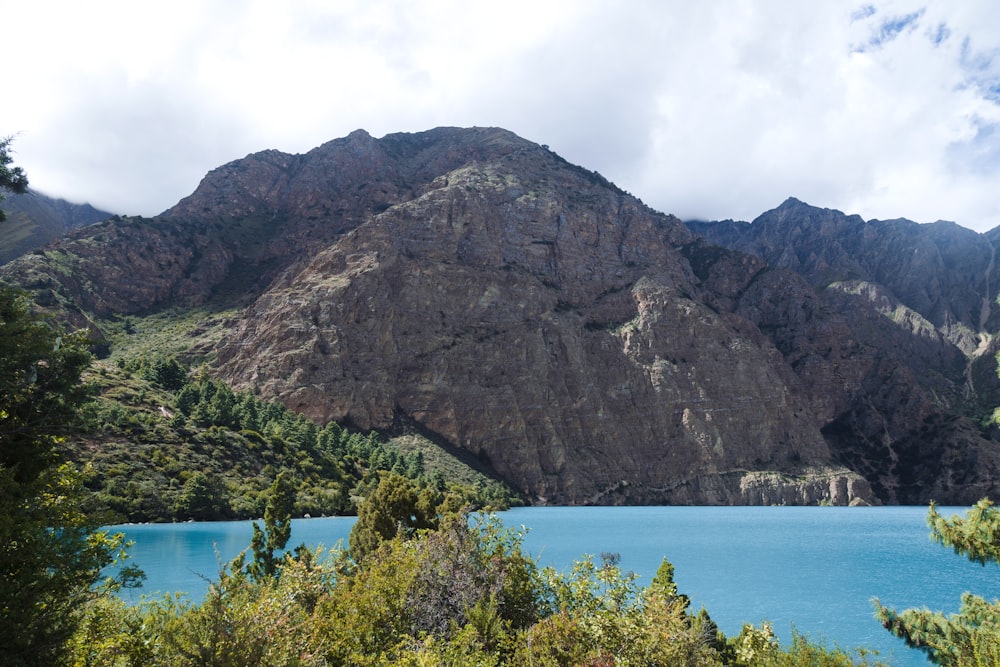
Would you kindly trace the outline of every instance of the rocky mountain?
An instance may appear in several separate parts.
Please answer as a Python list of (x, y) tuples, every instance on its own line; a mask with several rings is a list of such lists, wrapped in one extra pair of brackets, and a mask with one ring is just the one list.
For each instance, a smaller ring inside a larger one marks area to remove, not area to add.
[[(887, 501), (911, 503), (949, 496), (945, 485), (975, 489), (985, 495), (987, 489), (966, 473), (992, 462), (995, 434), (978, 425), (1000, 402), (1000, 381), (997, 376), (998, 320), (995, 250), (999, 229), (982, 235), (947, 221), (921, 225), (908, 220), (868, 221), (835, 210), (816, 208), (791, 198), (752, 222), (689, 222), (688, 227), (712, 243), (756, 256), (771, 267), (793, 271), (810, 283), (819, 307), (844, 318), (858, 353), (837, 361), (836, 374), (848, 381), (843, 396), (849, 400), (821, 427), (837, 461), (865, 475), (880, 496)], [(807, 339), (776, 341), (794, 367), (802, 355), (815, 355), (826, 344), (813, 335)], [(798, 372), (808, 385), (816, 385), (828, 373)], [(831, 395), (825, 386), (809, 389), (818, 398)]]
[(0, 203), (0, 208), (6, 212), (7, 219), (0, 224), (0, 265), (5, 263), (23, 254), (44, 246), (72, 230), (112, 217), (111, 213), (99, 210), (87, 204), (74, 204), (62, 199), (55, 199), (29, 189), (28, 193), (7, 195)]
[(861, 282), (880, 286), (891, 298), (925, 318), (938, 331), (968, 355), (972, 355), (1000, 326), (994, 303), (998, 286), (994, 274), (995, 244), (1000, 235), (1000, 228), (982, 235), (948, 221), (922, 225), (905, 219), (865, 221), (859, 216), (813, 207), (791, 198), (778, 207), (759, 216), (753, 223), (728, 221), (707, 223), (691, 222), (687, 226), (714, 244), (756, 255), (772, 266), (790, 269), (803, 275), (819, 291), (834, 285)]
[[(886, 276), (830, 273), (825, 285), (807, 269), (893, 261), (924, 278), (903, 235), (890, 241), (858, 220), (884, 259), (854, 255), (857, 248), (830, 231), (830, 249), (816, 247), (791, 266), (753, 249), (724, 249), (725, 241), (649, 208), (601, 177), (502, 129), (443, 129), (373, 138), (361, 130), (297, 156), (266, 150), (211, 171), (194, 193), (156, 219), (114, 219), (73, 233), (59, 245), (8, 264), (0, 275), (32, 290), (40, 305), (107, 334), (125, 317), (159, 317), (186, 312), (217, 313), (190, 327), (187, 343), (218, 377), (325, 422), (331, 420), (390, 433), (414, 432), (476, 460), (537, 503), (731, 503), (971, 502), (1000, 487), (1000, 454), (980, 420), (995, 403), (995, 363), (989, 363), (993, 314), (990, 241), (976, 235), (967, 243), (988, 261), (978, 269), (945, 253), (955, 274), (908, 293)], [(966, 252), (961, 229), (936, 241), (955, 255)], [(801, 221), (803, 236), (816, 235), (826, 213), (801, 204), (817, 218)], [(719, 235), (747, 236), (738, 223), (716, 223)], [(206, 344), (209, 322), (219, 334)], [(925, 293), (927, 303), (902, 301)]]

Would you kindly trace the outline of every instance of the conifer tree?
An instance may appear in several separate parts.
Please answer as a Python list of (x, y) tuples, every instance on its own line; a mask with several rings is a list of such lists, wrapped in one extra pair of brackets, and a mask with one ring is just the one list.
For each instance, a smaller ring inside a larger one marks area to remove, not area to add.
[[(10, 154), (10, 145), (13, 138), (8, 136), (0, 140), (0, 201), (4, 198), (3, 191), (8, 191), (17, 194), (22, 194), (26, 192), (28, 187), (28, 179), (22, 168), (9, 166), (13, 160)], [(4, 211), (0, 208), (0, 223), (6, 219)]]
[(94, 596), (93, 586), (121, 546), (121, 538), (97, 531), (96, 523), (81, 510), (82, 485), (75, 468), (62, 460), (58, 445), (74, 422), (77, 406), (86, 394), (79, 379), (90, 358), (80, 335), (61, 335), (31, 312), (26, 299), (11, 288), (0, 287), (0, 665), (57, 665), (62, 663), (67, 640), (74, 630), (83, 604)]
[(421, 510), (417, 490), (410, 481), (398, 474), (390, 472), (381, 476), (378, 485), (372, 494), (361, 503), (358, 509), (358, 518), (349, 535), (350, 552), (353, 558), (359, 562), (375, 550), (381, 542), (399, 536), (410, 537), (419, 529), (435, 527), (435, 521)]
[[(1000, 601), (988, 602), (980, 597), (967, 593), (962, 596), (962, 602), (959, 613), (949, 616), (923, 609), (910, 609), (900, 612), (884, 607), (876, 598), (876, 616), (886, 629), (902, 639), (910, 646), (924, 651), (932, 662), (949, 667), (962, 667), (969, 665), (1000, 664)], [(969, 511), (966, 517), (943, 518), (938, 512), (935, 504), (931, 504), (928, 517), (933, 539), (944, 546), (953, 548), (956, 553), (984, 566), (991, 563), (1000, 564), (1000, 513), (990, 500), (983, 498)]]
[(291, 534), (291, 521), (295, 498), (295, 485), (286, 471), (281, 471), (270, 486), (264, 517), (264, 530), (260, 528), (257, 522), (253, 522), (253, 534), (251, 545), (254, 560), (248, 567), (249, 574), (258, 582), (277, 574), (279, 558), (274, 554), (286, 546)]

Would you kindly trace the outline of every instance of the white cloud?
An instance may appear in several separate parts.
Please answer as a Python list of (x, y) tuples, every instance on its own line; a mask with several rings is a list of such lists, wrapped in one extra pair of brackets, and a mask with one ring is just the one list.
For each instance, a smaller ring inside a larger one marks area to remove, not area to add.
[(376, 135), (446, 125), (499, 125), (551, 147), (569, 160), (600, 172), (655, 207), (685, 217), (750, 219), (789, 196), (873, 218), (951, 219), (980, 231), (1000, 224), (1000, 201), (993, 195), (1000, 170), (1000, 30), (990, 0), (928, 5), (902, 0), (847, 3), (834, 0), (723, 0), (711, 3), (512, 0), (502, 4), (458, 0), (400, 1), (176, 2), (170, 4), (0, 0), (7, 54), (15, 54), (19, 66), (8, 68), (0, 114), (0, 134), (20, 133), (14, 147), (35, 188), (127, 213), (156, 214), (191, 192), (208, 169), (266, 147), (298, 153), (362, 127)]

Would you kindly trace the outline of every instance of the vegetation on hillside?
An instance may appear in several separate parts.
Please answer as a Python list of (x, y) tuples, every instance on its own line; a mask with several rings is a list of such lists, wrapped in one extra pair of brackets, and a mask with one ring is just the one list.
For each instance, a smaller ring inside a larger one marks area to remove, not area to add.
[(369, 494), (377, 483), (381, 471), (393, 471), (436, 493), (449, 493), (474, 506), (498, 510), (520, 502), (515, 494), (501, 483), (459, 465), (428, 465), (424, 452), (410, 444), (405, 450), (375, 433), (363, 433), (331, 423), (321, 426), (275, 402), (263, 400), (248, 392), (237, 392), (201, 373), (191, 373), (173, 358), (145, 357), (128, 359), (119, 356), (114, 362), (98, 362), (89, 378), (97, 394), (82, 410), (87, 430), (69, 445), (73, 459), (86, 465), (85, 486), (92, 492), (90, 508), (111, 523), (183, 520), (210, 520), (260, 517), (264, 513), (264, 494), (280, 473), (285, 473), (295, 488), (294, 516), (352, 514), (357, 511), (357, 500)]

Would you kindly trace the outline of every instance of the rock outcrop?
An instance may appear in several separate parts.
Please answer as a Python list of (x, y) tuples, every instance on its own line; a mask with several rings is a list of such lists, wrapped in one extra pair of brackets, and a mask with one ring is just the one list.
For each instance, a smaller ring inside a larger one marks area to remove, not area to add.
[(694, 239), (678, 220), (654, 212), (590, 174), (569, 167), (540, 147), (509, 140), (500, 155), (443, 173), (414, 198), (386, 209), (302, 266), (285, 274), (252, 306), (219, 353), (219, 373), (239, 386), (254, 388), (320, 420), (348, 421), (364, 429), (416, 428), (473, 453), (538, 503), (743, 502), (742, 478), (751, 471), (772, 470), (845, 476), (850, 472), (829, 466), (830, 453), (780, 363), (780, 356), (767, 339), (741, 317), (717, 312), (706, 303), (680, 247)]
[[(499, 128), (441, 129), (376, 139), (359, 131), (298, 156), (268, 150), (213, 170), (191, 196), (154, 220), (113, 220), (79, 232), (44, 255), (22, 258), (3, 270), (45, 302), (99, 328), (104, 318), (194, 306), (243, 307), (214, 353), (213, 373), (322, 421), (337, 420), (386, 432), (419, 432), (445, 447), (462, 450), (538, 503), (626, 503), (780, 504), (970, 501), (1000, 488), (1000, 462), (987, 434), (959, 410), (970, 377), (969, 346), (990, 326), (992, 312), (980, 299), (955, 288), (926, 312), (862, 271), (823, 283), (804, 267), (833, 266), (832, 259), (781, 265), (765, 253), (721, 248), (708, 242), (677, 219), (650, 209), (598, 175)], [(958, 313), (971, 313), (977, 298), (980, 320), (966, 332)], [(817, 257), (852, 257), (853, 247), (817, 251)]]

